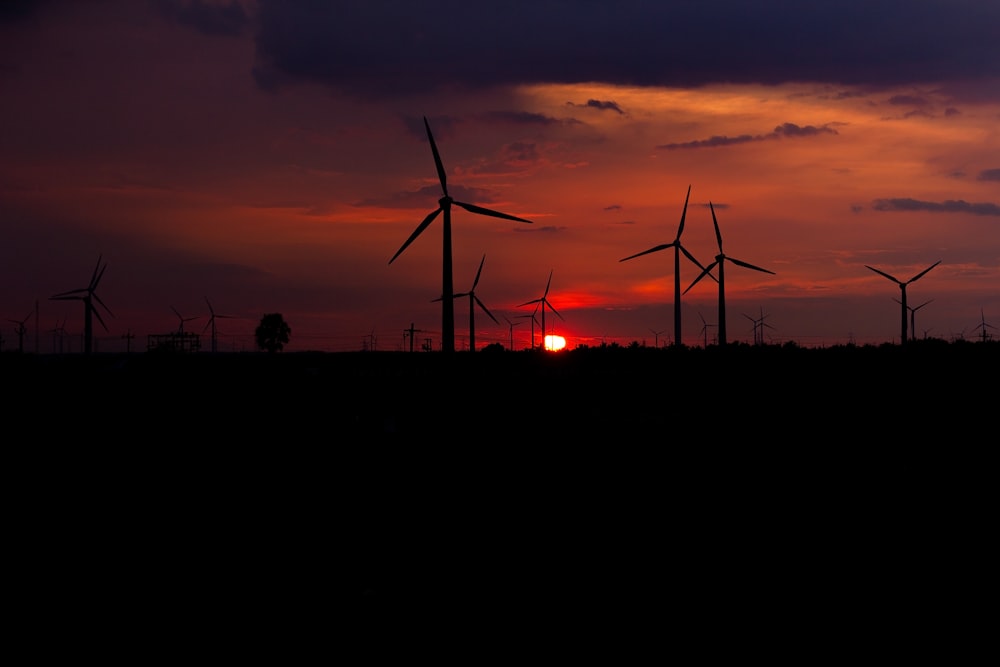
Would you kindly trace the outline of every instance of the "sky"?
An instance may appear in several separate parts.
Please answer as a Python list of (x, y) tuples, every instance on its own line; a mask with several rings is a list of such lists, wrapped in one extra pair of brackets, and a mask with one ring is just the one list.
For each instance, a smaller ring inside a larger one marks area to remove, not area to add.
[[(546, 332), (565, 336), (569, 347), (606, 343), (664, 345), (674, 341), (674, 250), (624, 258), (675, 240), (690, 187), (681, 244), (705, 267), (720, 254), (711, 209), (723, 240), (727, 340), (753, 342), (758, 321), (765, 342), (820, 346), (900, 342), (900, 286), (869, 266), (904, 282), (935, 265), (905, 290), (917, 337), (974, 338), (1000, 323), (1000, 2), (964, 0), (771, 1), (509, 0), (503, 3), (382, 0), (16, 0), (0, 4), (0, 331), (4, 350), (71, 353), (83, 350), (84, 303), (50, 298), (88, 285), (96, 271), (104, 328), (94, 320), (95, 351), (144, 351), (153, 338), (182, 330), (200, 335), (202, 349), (209, 349), (213, 311), (219, 351), (255, 349), (253, 333), (263, 314), (280, 312), (292, 331), (287, 351), (439, 350), (442, 330), (442, 216), (390, 261), (443, 196), (424, 120), (433, 132), (452, 198), (528, 220), (519, 222), (452, 209), (453, 293), (473, 291), (497, 322), (477, 306), (474, 320), (476, 349), (495, 343), (522, 349), (541, 334), (541, 312), (530, 302), (547, 295)], [(719, 318), (719, 285), (706, 277), (690, 287), (702, 270), (681, 256), (681, 331), (687, 346), (715, 342)], [(469, 299), (454, 299), (455, 349), (469, 349)]]

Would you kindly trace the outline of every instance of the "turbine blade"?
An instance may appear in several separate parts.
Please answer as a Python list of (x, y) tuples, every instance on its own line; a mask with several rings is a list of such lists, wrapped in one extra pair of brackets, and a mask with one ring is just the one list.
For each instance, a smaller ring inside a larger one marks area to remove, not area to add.
[(684, 290), (684, 295), (699, 282), (704, 276), (709, 274), (712, 268), (714, 268), (718, 264), (718, 260), (709, 264), (690, 285)]
[(96, 285), (99, 280), (99, 272), (103, 275), (103, 269), (101, 267), (102, 255), (99, 255), (99, 258), (95, 267), (89, 284), (92, 290)]
[[(472, 289), (473, 291), (478, 284), (485, 260), (485, 254), (484, 254), (478, 269), (473, 285)], [(469, 293), (470, 294), (472, 293), (471, 289)]]
[(442, 212), (443, 208), (440, 207), (427, 216), (389, 261), (389, 265), (424, 231), (438, 215)]
[[(114, 316), (110, 309), (104, 303), (97, 294), (92, 294), (92, 299), (95, 301), (107, 311), (109, 315)], [(97, 312), (96, 307), (93, 311)]]
[(108, 329), (104, 321), (99, 312), (96, 308), (91, 308), (90, 311), (92, 315), (96, 317), (98, 321), (107, 332)]
[(453, 200), (452, 203), (470, 212), (478, 214), (528, 223), (533, 225), (532, 221), (528, 220), (512, 215), (474, 205)]
[(873, 267), (865, 265), (865, 267), (901, 285), (903, 284), (897, 279), (891, 275)]
[(430, 128), (426, 117), (424, 117), (424, 122), (427, 134), (434, 158), (436, 168), (443, 193), (446, 197), (448, 196), (446, 178), (446, 173)]
[(761, 268), (743, 261), (729, 257), (725, 258), (729, 261), (745, 268), (776, 275), (773, 271)]
[(723, 254), (722, 238), (721, 234), (712, 202), (710, 200), (710, 208), (712, 215), (715, 232), (717, 239), (718, 246), (720, 254)]
[[(81, 288), (55, 294), (49, 299), (58, 299), (64, 297), (71, 297), (71, 295), (83, 294), (89, 291), (87, 288)], [(72, 298), (78, 298), (77, 296)]]
[(619, 260), (619, 262), (622, 262), (633, 259), (640, 256), (664, 250), (674, 246), (676, 243), (669, 243), (656, 246), (644, 251), (624, 258)]
[(473, 298), (476, 304), (478, 304), (485, 313), (497, 324), (500, 324), (493, 315), (480, 299), (473, 294)]
[(550, 270), (550, 274), (543, 296), (541, 300), (544, 301), (549, 291), (554, 271), (554, 270)]
[(564, 320), (563, 316), (553, 307), (551, 303), (547, 301), (547, 299), (546, 298), (545, 303), (551, 311)]
[(924, 275), (936, 266), (942, 262), (940, 260), (932, 265), (915, 276), (908, 281), (908, 283), (912, 283)]
[(102, 268), (101, 266), (99, 273), (95, 273), (95, 275), (92, 279), (89, 288), (91, 291), (95, 290), (103, 275), (107, 267), (106, 263)]
[(691, 189), (691, 185), (689, 185), (681, 218), (678, 230), (675, 241), (679, 243), (682, 232), (684, 227), (689, 198)]
[(688, 250), (678, 243), (677, 242), (677, 246), (686, 257), (697, 266), (704, 271), (706, 267), (702, 265)]

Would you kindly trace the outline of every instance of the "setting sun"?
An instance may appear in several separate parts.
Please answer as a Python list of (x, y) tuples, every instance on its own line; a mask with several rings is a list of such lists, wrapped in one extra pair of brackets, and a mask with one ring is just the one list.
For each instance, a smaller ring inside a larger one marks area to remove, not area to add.
[(546, 335), (544, 341), (544, 348), (549, 351), (558, 351), (564, 349), (566, 346), (566, 341), (564, 337), (556, 335)]

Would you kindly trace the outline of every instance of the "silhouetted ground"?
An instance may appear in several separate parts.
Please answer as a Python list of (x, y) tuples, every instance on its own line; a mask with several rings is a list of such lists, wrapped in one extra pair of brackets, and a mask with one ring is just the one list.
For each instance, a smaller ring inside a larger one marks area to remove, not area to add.
[(111, 633), (185, 657), (198, 638), (224, 639), (283, 659), (334, 631), (345, 633), (375, 661), (399, 650), (413, 656), (475, 638), (499, 644), (492, 653), (523, 659), (513, 646), (531, 638), (560, 638), (582, 656), (621, 660), (664, 649), (663, 641), (699, 656), (898, 658), (888, 646), (922, 646), (922, 656), (955, 659), (986, 626), (971, 602), (989, 602), (997, 379), (1000, 345), (972, 343), (869, 348), (590, 349), (550, 355), (526, 352), (191, 355), (0, 356), (7, 396), (5, 454), (12, 578), (24, 591), (11, 599), (21, 612), (13, 630), (48, 637), (44, 627), (80, 625), (62, 640), (87, 647)]

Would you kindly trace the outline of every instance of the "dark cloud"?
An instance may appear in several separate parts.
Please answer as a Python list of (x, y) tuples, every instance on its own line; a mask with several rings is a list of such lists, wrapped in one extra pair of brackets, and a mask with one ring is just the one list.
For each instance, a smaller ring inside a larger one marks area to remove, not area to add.
[(982, 181), (1000, 181), (1000, 168), (995, 169), (990, 169), (981, 171), (977, 176), (977, 180)]
[(827, 82), (834, 85), (875, 87), (932, 82), (967, 82), (1000, 76), (999, 3), (970, 0), (871, 0), (861, 3), (787, 0), (753, 3), (737, 0), (659, 3), (643, 0), (511, 0), (505, 3), (386, 0), (354, 0), (332, 3), (309, 0), (260, 0), (255, 78), (267, 90), (298, 81), (320, 82), (348, 92), (375, 97), (441, 90), (475, 89), (526, 83), (572, 83), (599, 82), (641, 86), (696, 86), (715, 83)]
[(227, 2), (207, 2), (203, 0), (153, 0), (154, 4), (164, 17), (208, 35), (219, 36), (239, 36), (249, 24), (249, 17), (240, 3), (235, 0)]
[(659, 145), (654, 148), (661, 150), (694, 149), (699, 148), (710, 148), (777, 139), (783, 137), (804, 137), (825, 134), (837, 135), (838, 131), (826, 126), (819, 127), (813, 126), (799, 126), (793, 123), (785, 123), (777, 127), (770, 133), (758, 135), (741, 135), (733, 137), (716, 135), (707, 139), (678, 143), (674, 143)]
[(1000, 216), (1000, 206), (993, 203), (971, 203), (961, 200), (947, 200), (943, 202), (935, 202), (921, 201), (909, 198), (891, 198), (873, 200), (872, 209), (879, 211), (924, 211), (948, 213), (969, 213), (982, 216)]
[(625, 115), (625, 112), (621, 109), (617, 103), (610, 101), (602, 101), (593, 99), (589, 99), (586, 103), (582, 104), (571, 102), (567, 102), (567, 106), (575, 107), (590, 108), (600, 110), (609, 110), (614, 111), (621, 115)]

